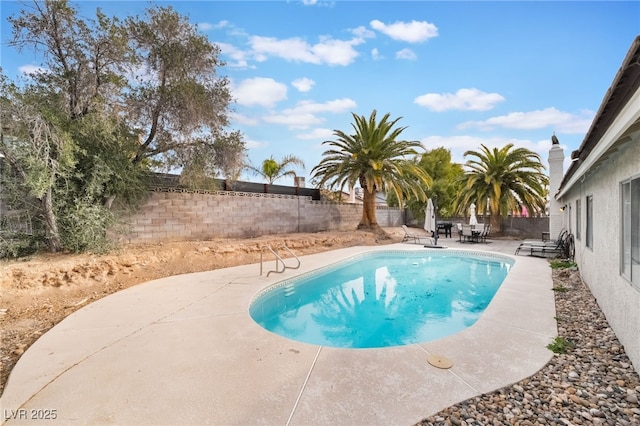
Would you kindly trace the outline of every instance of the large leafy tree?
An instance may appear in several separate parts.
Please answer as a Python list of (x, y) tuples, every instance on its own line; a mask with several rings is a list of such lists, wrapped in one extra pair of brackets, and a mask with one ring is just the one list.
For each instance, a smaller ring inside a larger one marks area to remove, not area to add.
[[(169, 7), (151, 7), (143, 17), (130, 17), (123, 21), (107, 17), (98, 9), (94, 20), (82, 19), (67, 0), (42, 0), (27, 4), (19, 14), (8, 19), (14, 31), (8, 45), (20, 49), (35, 49), (41, 53), (43, 71), (30, 74), (32, 84), (23, 84), (11, 93), (3, 91), (4, 99), (15, 112), (27, 108), (32, 114), (11, 114), (3, 119), (3, 130), (8, 119), (13, 130), (12, 144), (4, 144), (7, 158), (41, 158), (41, 164), (58, 165), (59, 149), (42, 150), (40, 142), (30, 139), (33, 133), (27, 129), (35, 124), (34, 116), (50, 130), (46, 144), (64, 146), (70, 169), (50, 168), (49, 178), (39, 183), (49, 185), (51, 210), (44, 213), (47, 223), (63, 223), (69, 237), (87, 228), (87, 220), (97, 223), (103, 234), (107, 223), (104, 219), (116, 197), (129, 205), (138, 199), (144, 188), (145, 171), (182, 167), (190, 176), (224, 174), (228, 177), (236, 177), (244, 159), (245, 146), (240, 132), (227, 132), (230, 97), (227, 78), (217, 76), (218, 69), (224, 65), (218, 58), (219, 48), (197, 32), (195, 27)], [(18, 161), (12, 164), (17, 175), (28, 182), (37, 168), (25, 167)], [(49, 220), (49, 215), (64, 217), (65, 221)], [(87, 249), (86, 245), (73, 243), (76, 249)], [(51, 244), (50, 249), (57, 250), (61, 244)], [(85, 241), (95, 240), (91, 235)]]
[(222, 177), (231, 182), (236, 181), (241, 172), (245, 168), (244, 159), (245, 146), (239, 131), (235, 131), (223, 136), (214, 137), (210, 136), (196, 139), (197, 143), (191, 145), (187, 153), (188, 160), (185, 164), (180, 176), (180, 182), (188, 187), (200, 189), (217, 189), (214, 178)]
[[(429, 197), (437, 200), (439, 217), (450, 217), (453, 213), (453, 205), (457, 197), (460, 188), (459, 179), (464, 173), (462, 166), (457, 163), (453, 163), (451, 159), (451, 152), (442, 146), (428, 151), (421, 156), (419, 164), (433, 179), (433, 183), (428, 193)], [(426, 206), (423, 202), (420, 208), (423, 213)]]
[[(443, 218), (450, 217), (454, 212), (453, 205), (459, 192), (460, 185), (459, 180), (464, 173), (462, 166), (451, 161), (451, 152), (442, 146), (431, 150), (428, 150), (417, 159), (416, 159), (418, 166), (425, 170), (428, 175), (432, 177), (433, 182), (430, 188), (425, 188), (425, 194), (437, 203), (438, 217)], [(408, 195), (406, 203), (407, 207), (415, 218), (423, 218), (427, 202)], [(387, 200), (390, 206), (398, 206), (398, 201), (394, 194), (389, 194)]]
[(218, 71), (224, 64), (219, 58), (220, 49), (197, 30), (188, 20), (169, 7), (150, 7), (144, 16), (127, 17), (123, 22), (115, 18), (109, 18), (98, 9), (94, 20), (82, 19), (67, 0), (35, 1), (9, 20), (13, 27), (13, 37), (8, 44), (19, 49), (32, 48), (42, 52), (44, 72), (33, 73), (32, 77), (39, 85), (65, 94), (65, 104), (60, 106), (72, 120), (96, 112), (115, 115), (123, 120), (137, 135), (139, 143), (131, 161), (138, 163), (148, 160), (164, 168), (182, 167), (195, 160), (193, 146), (200, 147), (204, 141), (212, 146), (218, 138), (226, 139), (233, 138), (241, 141), (239, 132), (226, 133), (231, 97), (228, 78), (218, 76)]
[(535, 215), (544, 212), (546, 207), (546, 197), (549, 181), (539, 155), (525, 148), (515, 148), (512, 143), (500, 148), (489, 149), (483, 144), (479, 151), (468, 151), (463, 155), (473, 157), (466, 162), (466, 171), (463, 177), (464, 185), (456, 203), (456, 210), (460, 213), (466, 213), (473, 202), (479, 212), (489, 211), (492, 226), (498, 230), (504, 217), (511, 212), (522, 212), (524, 208), (531, 214)]
[(259, 168), (250, 164), (245, 165), (248, 170), (256, 175), (261, 176), (268, 184), (272, 184), (277, 180), (286, 176), (296, 177), (297, 175), (294, 169), (296, 165), (304, 170), (305, 165), (302, 159), (293, 155), (284, 156), (280, 161), (273, 158), (273, 156), (265, 160), (264, 159)]
[(340, 130), (334, 130), (335, 139), (322, 142), (331, 148), (323, 153), (324, 159), (312, 169), (312, 177), (319, 187), (337, 188), (343, 191), (345, 187), (352, 188), (359, 184), (364, 193), (363, 213), (358, 228), (370, 230), (384, 237), (384, 232), (377, 223), (375, 201), (377, 192), (393, 193), (401, 203), (406, 194), (411, 194), (417, 198), (425, 199), (425, 191), (432, 183), (431, 177), (413, 160), (422, 146), (420, 142), (400, 140), (399, 136), (407, 127), (395, 127), (401, 117), (391, 120), (389, 112), (378, 121), (375, 109), (368, 118), (351, 113), (354, 119), (352, 126), (354, 134), (348, 134)]
[(27, 48), (41, 53), (43, 71), (34, 73), (30, 76), (38, 85), (64, 94), (64, 101), (59, 107), (71, 118), (77, 118), (93, 112), (107, 105), (116, 105), (120, 90), (126, 86), (125, 70), (127, 64), (132, 58), (126, 30), (117, 19), (110, 19), (98, 9), (95, 20), (85, 20), (79, 17), (76, 10), (65, 0), (46, 0), (27, 3), (18, 15), (9, 17), (8, 20), (12, 26), (12, 36), (8, 44), (20, 50)]
[[(225, 64), (219, 59), (220, 48), (197, 31), (189, 21), (169, 7), (155, 7), (148, 9), (145, 17), (131, 17), (126, 20), (126, 28), (129, 35), (134, 58), (132, 71), (137, 76), (124, 99), (126, 117), (133, 127), (140, 131), (141, 142), (133, 161), (138, 162), (148, 159), (160, 160), (167, 166), (183, 166), (194, 160), (192, 147), (213, 144), (218, 137), (230, 137), (223, 132), (228, 123), (228, 115), (231, 98), (228, 78), (217, 76), (217, 70)], [(210, 139), (201, 137), (203, 133), (211, 135)], [(230, 136), (240, 137), (239, 132)]]
[(106, 227), (113, 223), (114, 215), (105, 204), (105, 193), (120, 193), (122, 198), (133, 202), (135, 197), (139, 198), (143, 188), (139, 178), (140, 169), (130, 162), (131, 155), (135, 150), (135, 140), (120, 123), (99, 114), (90, 114), (72, 119), (59, 107), (65, 98), (64, 94), (47, 91), (37, 84), (28, 84), (21, 87), (9, 83), (3, 78), (0, 84), (2, 103), (0, 153), (5, 157), (14, 178), (8, 191), (12, 202), (10, 206), (17, 210), (30, 210), (33, 201), (37, 199), (36, 207), (31, 213), (43, 227), (36, 226), (36, 231), (41, 229), (49, 250), (54, 252), (64, 248), (76, 251), (97, 248), (106, 244)]
[[(72, 175), (75, 164), (74, 152), (76, 148), (68, 133), (61, 129), (60, 122), (55, 109), (49, 108), (47, 100), (33, 91), (21, 92), (16, 86), (8, 83), (4, 77), (0, 80), (1, 102), (1, 114), (3, 130), (0, 136), (0, 152), (21, 182), (13, 188), (36, 201), (45, 231), (45, 239), (50, 251), (59, 251), (63, 245), (58, 223), (56, 207), (57, 201), (55, 191), (56, 182), (68, 178)], [(4, 135), (4, 129), (11, 130), (12, 137)], [(21, 202), (21, 208), (26, 206)]]

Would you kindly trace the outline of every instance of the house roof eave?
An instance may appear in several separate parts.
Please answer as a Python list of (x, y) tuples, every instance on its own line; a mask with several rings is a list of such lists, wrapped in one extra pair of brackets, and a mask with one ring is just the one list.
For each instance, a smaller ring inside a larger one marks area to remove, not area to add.
[[(571, 153), (572, 163), (565, 174), (555, 197), (560, 198), (596, 164), (601, 156), (607, 152), (618, 142), (618, 138), (611, 138), (611, 128), (616, 122), (621, 112), (637, 101), (640, 85), (640, 36), (636, 36), (622, 64), (605, 95), (597, 113), (584, 139), (579, 148)], [(605, 140), (605, 136), (609, 136), (607, 145), (596, 151), (597, 146)], [(636, 121), (631, 121), (628, 126), (635, 126)]]

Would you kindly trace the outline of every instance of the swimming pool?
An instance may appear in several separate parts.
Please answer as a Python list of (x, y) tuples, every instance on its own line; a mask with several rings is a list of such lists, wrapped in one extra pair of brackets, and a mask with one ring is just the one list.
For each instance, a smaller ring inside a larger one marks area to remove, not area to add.
[(367, 253), (271, 286), (258, 294), (249, 307), (250, 316), (263, 328), (293, 340), (325, 346), (352, 348), (367, 348), (399, 346), (433, 340), (453, 334), (475, 323), (494, 296), (513, 264), (513, 260), (500, 255), (449, 251), (385, 251)]

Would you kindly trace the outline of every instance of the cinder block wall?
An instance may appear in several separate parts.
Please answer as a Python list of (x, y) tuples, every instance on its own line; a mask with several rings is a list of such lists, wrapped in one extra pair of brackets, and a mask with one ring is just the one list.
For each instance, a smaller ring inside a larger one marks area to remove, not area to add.
[[(362, 215), (362, 205), (354, 204), (342, 204), (314, 201), (309, 197), (301, 197), (286, 195), (215, 191), (205, 193), (185, 192), (166, 192), (154, 191), (140, 210), (129, 218), (129, 231), (124, 237), (125, 243), (207, 239), (219, 237), (252, 237), (269, 234), (305, 232), (316, 232), (330, 230), (355, 229)], [(403, 224), (403, 210), (396, 208), (380, 207), (377, 212), (377, 218), (380, 226), (399, 226)]]
[[(498, 230), (492, 229), (490, 235), (493, 236), (499, 235), (505, 237), (513, 237), (517, 239), (522, 239), (529, 238), (542, 239), (542, 232), (549, 232), (549, 217), (509, 217), (503, 221), (502, 230)], [(446, 221), (454, 224), (459, 223), (468, 223), (469, 219), (464, 217), (456, 216), (447, 218), (438, 218), (439, 221)], [(414, 218), (407, 211), (407, 224), (416, 227), (423, 227), (424, 223), (424, 219), (418, 220)], [(480, 216), (478, 219), (482, 224), (485, 220)], [(550, 235), (550, 239), (555, 239), (558, 235)]]
[[(550, 232), (549, 228), (550, 224), (550, 217), (511, 217), (503, 221), (503, 235), (521, 239), (529, 238), (542, 239), (542, 232), (546, 233)], [(559, 236), (556, 234), (551, 234), (547, 236), (554, 241)]]

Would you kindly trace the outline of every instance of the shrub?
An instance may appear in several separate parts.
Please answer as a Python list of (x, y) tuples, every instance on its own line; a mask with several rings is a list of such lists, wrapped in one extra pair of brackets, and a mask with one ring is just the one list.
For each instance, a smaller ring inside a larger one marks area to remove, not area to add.
[(64, 247), (74, 252), (92, 251), (95, 252), (106, 252), (113, 247), (113, 242), (108, 238), (107, 231), (115, 222), (115, 216), (110, 210), (102, 206), (78, 202), (59, 216), (60, 218), (60, 229)]
[(557, 337), (554, 338), (553, 342), (546, 346), (548, 349), (557, 354), (564, 354), (571, 350), (571, 349), (575, 347), (575, 343), (563, 337)]
[(558, 259), (559, 260), (554, 260), (550, 262), (550, 265), (552, 269), (571, 268), (577, 267), (577, 264), (574, 262), (566, 260), (562, 260)]
[(0, 259), (7, 258), (18, 258), (28, 256), (37, 252), (44, 246), (44, 241), (36, 236), (20, 233), (15, 233), (17, 234), (0, 236)]

